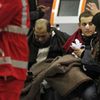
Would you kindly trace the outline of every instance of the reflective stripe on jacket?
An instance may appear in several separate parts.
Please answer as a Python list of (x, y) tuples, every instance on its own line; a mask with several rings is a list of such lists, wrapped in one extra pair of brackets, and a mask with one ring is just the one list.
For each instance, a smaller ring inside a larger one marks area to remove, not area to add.
[(0, 0), (0, 32), (0, 49), (2, 50), (3, 54), (0, 55), (0, 76), (12, 76), (20, 80), (25, 80), (26, 78), (27, 65), (28, 59), (28, 47), (26, 34), (28, 33), (28, 29), (30, 26), (29, 12), (28, 5), (28, 0)]
[(22, 28), (18, 26), (12, 25), (10, 25), (4, 28), (0, 29), (0, 32), (4, 31), (5, 32), (9, 32), (17, 34), (20, 34), (27, 35), (29, 29), (27, 28)]

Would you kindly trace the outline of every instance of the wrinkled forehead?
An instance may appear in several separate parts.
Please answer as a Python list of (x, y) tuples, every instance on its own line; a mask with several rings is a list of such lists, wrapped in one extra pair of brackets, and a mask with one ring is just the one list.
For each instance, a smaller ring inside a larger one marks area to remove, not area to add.
[(40, 33), (40, 32), (44, 33), (42, 32), (47, 32), (47, 21), (42, 19), (41, 19), (37, 21), (36, 20), (35, 27), (35, 31)]
[(46, 24), (42, 23), (38, 24), (36, 24), (35, 29), (36, 32), (46, 32), (47, 31), (47, 27)]
[(92, 22), (92, 20), (93, 16), (89, 16), (91, 17), (81, 17), (81, 23), (85, 23)]

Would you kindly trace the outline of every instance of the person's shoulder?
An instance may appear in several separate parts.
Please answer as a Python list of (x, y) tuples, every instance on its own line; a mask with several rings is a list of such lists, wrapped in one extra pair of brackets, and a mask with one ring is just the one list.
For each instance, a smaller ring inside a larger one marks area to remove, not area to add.
[(54, 31), (57, 36), (62, 36), (69, 37), (69, 34), (60, 30), (56, 29), (58, 28), (52, 27), (51, 30)]

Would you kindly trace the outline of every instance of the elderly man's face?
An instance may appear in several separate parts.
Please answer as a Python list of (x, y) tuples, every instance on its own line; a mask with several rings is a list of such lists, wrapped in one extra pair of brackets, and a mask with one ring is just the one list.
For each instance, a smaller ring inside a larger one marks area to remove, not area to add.
[(47, 30), (47, 25), (39, 25), (35, 27), (35, 31), (34, 32), (35, 38), (38, 42), (42, 43), (46, 43), (50, 37), (50, 34)]

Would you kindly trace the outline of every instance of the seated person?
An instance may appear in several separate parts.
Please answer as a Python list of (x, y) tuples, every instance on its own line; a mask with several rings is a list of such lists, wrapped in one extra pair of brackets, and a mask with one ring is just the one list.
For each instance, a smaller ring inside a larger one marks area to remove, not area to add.
[[(66, 52), (71, 54), (71, 53), (75, 55), (75, 57), (77, 57), (81, 58), (84, 54), (84, 50), (87, 49), (91, 51), (92, 48), (93, 50), (92, 41), (94, 41), (97, 37), (97, 32), (95, 32), (95, 26), (92, 22), (93, 15), (89, 12), (87, 11), (83, 12), (79, 17), (79, 29), (73, 34), (72, 35), (67, 41), (64, 46), (64, 48), (66, 51)], [(98, 100), (97, 97), (96, 88), (95, 84), (90, 85), (86, 90), (85, 88), (85, 90), (82, 94), (82, 96), (83, 100)], [(84, 72), (85, 73), (90, 77), (94, 79), (95, 79), (98, 77), (96, 76), (97, 74), (87, 70), (86, 67), (85, 69), (83, 65), (82, 69)]]
[(62, 47), (69, 36), (69, 35), (56, 29), (57, 28), (51, 28), (50, 23), (49, 24), (48, 20), (44, 19), (38, 19), (35, 24), (35, 26), (32, 32), (28, 38), (29, 52), (30, 50), (29, 58), (28, 69), (30, 69), (32, 65), (36, 63), (37, 62), (44, 60), (47, 58), (55, 58), (57, 56), (62, 56), (64, 53), (64, 51)]
[(64, 46), (64, 48), (66, 51), (66, 53), (72, 53), (74, 51), (72, 47), (71, 46), (72, 42), (75, 42), (75, 39), (78, 39), (81, 44), (82, 42), (82, 47), (86, 47), (91, 48), (90, 42), (91, 44), (92, 39), (96, 38), (97, 35), (95, 29), (95, 25), (93, 25), (91, 21), (92, 21), (93, 16), (90, 12), (86, 11), (87, 12), (83, 12), (80, 16), (79, 18), (79, 22), (78, 26), (79, 24), (79, 28), (75, 33), (74, 32), (66, 42)]
[[(28, 67), (29, 73), (28, 71), (29, 75), (31, 73), (30, 70), (32, 66), (33, 68), (35, 63), (36, 64), (47, 59), (50, 59), (55, 58), (55, 57), (64, 55), (65, 53), (63, 49), (63, 46), (69, 36), (68, 34), (60, 31), (53, 27), (51, 27), (49, 21), (45, 19), (38, 19), (35, 24), (35, 27), (34, 27), (32, 32), (28, 38), (29, 52), (30, 50), (29, 58)], [(42, 98), (46, 98), (46, 99), (47, 100), (48, 96), (47, 97), (45, 93), (45, 97)], [(48, 95), (48, 93), (46, 94)], [(51, 98), (53, 97), (49, 97)], [(51, 90), (50, 91), (51, 93)]]

